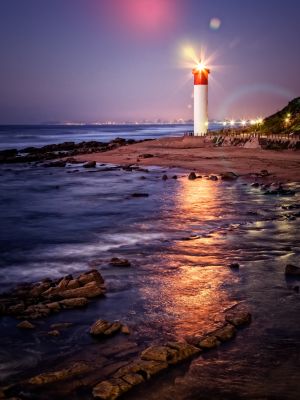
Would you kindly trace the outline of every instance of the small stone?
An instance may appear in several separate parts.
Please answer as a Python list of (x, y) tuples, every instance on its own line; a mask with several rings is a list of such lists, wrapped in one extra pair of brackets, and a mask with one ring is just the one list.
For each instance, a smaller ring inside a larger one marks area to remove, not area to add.
[(130, 330), (128, 326), (126, 325), (122, 325), (121, 330), (122, 333), (128, 335), (130, 334)]
[(132, 192), (131, 197), (138, 198), (149, 197), (149, 194), (147, 193), (133, 193)]
[(46, 304), (46, 308), (47, 307), (52, 311), (59, 311), (61, 308), (59, 302), (53, 302)]
[(166, 181), (167, 179), (168, 181), (168, 177), (165, 173), (162, 177), (162, 180)]
[(177, 180), (178, 179), (177, 175), (175, 175), (171, 177), (173, 178), (171, 179)]
[(84, 168), (95, 168), (96, 166), (96, 161), (91, 161), (87, 162), (84, 164), (83, 165)]
[(294, 288), (293, 286), (293, 290), (297, 293), (299, 293), (299, 286), (295, 286)]
[(239, 263), (231, 263), (230, 265), (229, 263), (229, 268), (230, 268), (234, 270), (238, 270), (240, 266)]
[(57, 323), (53, 324), (49, 327), (53, 330), (64, 329), (69, 327), (72, 326), (72, 323)]
[(122, 267), (130, 267), (131, 265), (131, 264), (127, 259), (117, 258), (119, 257), (115, 257), (110, 260), (110, 264), (111, 266)]
[(289, 277), (293, 277), (300, 278), (300, 267), (291, 264), (287, 264), (285, 270), (285, 275)]
[(112, 323), (104, 320), (98, 320), (91, 326), (90, 330), (90, 334), (94, 336), (111, 336), (119, 331), (120, 331), (121, 327), (122, 327), (121, 323), (117, 322)]
[(210, 175), (208, 179), (213, 181), (217, 181), (218, 179), (218, 177), (214, 175), (211, 175), (211, 177)]
[(120, 331), (120, 330), (122, 326), (120, 322), (115, 322), (113, 323), (112, 323), (110, 327), (106, 330), (105, 329), (104, 335), (107, 336), (111, 336), (117, 332)]
[(259, 188), (260, 184), (257, 182), (254, 183), (253, 184), (252, 182), (251, 187), (255, 188)]
[(194, 180), (197, 179), (196, 173), (195, 172), (191, 172), (188, 176), (189, 181), (190, 180)]
[(52, 336), (56, 336), (55, 337), (60, 335), (60, 332), (57, 330), (52, 330), (48, 332), (48, 335)]
[(34, 329), (35, 327), (35, 325), (34, 325), (28, 321), (26, 320), (21, 322), (17, 325), (18, 328), (25, 329)]

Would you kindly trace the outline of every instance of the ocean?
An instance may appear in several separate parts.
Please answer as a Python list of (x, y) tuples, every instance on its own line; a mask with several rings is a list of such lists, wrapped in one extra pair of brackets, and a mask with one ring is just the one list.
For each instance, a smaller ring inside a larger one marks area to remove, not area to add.
[[(0, 126), (0, 149), (9, 149), (13, 148), (20, 149), (31, 146), (41, 147), (48, 144), (61, 143), (68, 141), (78, 142), (95, 140), (98, 141), (107, 142), (117, 137), (121, 137), (127, 139), (133, 139), (138, 140), (159, 138), (165, 136), (179, 136), (193, 129), (192, 124), (184, 124), (176, 125), (171, 125), (86, 125), (82, 126), (74, 125), (14, 125)], [(216, 123), (210, 123), (210, 130), (220, 129), (221, 125)]]
[[(127, 398), (151, 400), (179, 400), (203, 398), (228, 399), (272, 398), (275, 389), (277, 398), (295, 399), (299, 380), (291, 381), (290, 377), (299, 374), (300, 344), (299, 316), (300, 310), (299, 295), (294, 289), (298, 282), (285, 280), (284, 265), (299, 261), (299, 219), (289, 218), (290, 211), (281, 207), (300, 203), (300, 185), (289, 184), (298, 193), (293, 197), (265, 196), (262, 191), (251, 186), (251, 180), (239, 179), (235, 182), (213, 181), (204, 177), (191, 182), (187, 177), (189, 171), (173, 168), (150, 167), (146, 169), (127, 171), (116, 165), (99, 165), (91, 170), (83, 168), (81, 164), (68, 165), (64, 168), (45, 168), (41, 165), (1, 164), (0, 169), (0, 271), (1, 293), (23, 282), (31, 282), (49, 277), (54, 279), (67, 274), (78, 274), (95, 264), (104, 277), (107, 290), (106, 296), (92, 302), (87, 308), (65, 311), (37, 321), (37, 329), (25, 333), (16, 327), (19, 321), (7, 316), (0, 318), (0, 381), (4, 384), (54, 368), (60, 363), (76, 359), (92, 360), (96, 351), (108, 351), (112, 342), (117, 346), (121, 338), (110, 339), (103, 344), (89, 336), (89, 328), (96, 319), (119, 320), (130, 326), (129, 344), (138, 349), (150, 344), (183, 339), (196, 334), (201, 335), (217, 328), (224, 319), (224, 311), (240, 302), (251, 309), (253, 321), (249, 328), (242, 330), (232, 344), (193, 360), (189, 370), (185, 365), (174, 369), (161, 380), (152, 381), (151, 390), (139, 389)], [(140, 139), (181, 134), (192, 127), (185, 125), (168, 126), (56, 127), (1, 127), (0, 134), (2, 148), (18, 148), (70, 141), (96, 140), (107, 141), (117, 137)], [(56, 338), (47, 335), (52, 323), (69, 322), (73, 325)], [(129, 258), (133, 267), (123, 269), (109, 266), (111, 257)], [(228, 266), (232, 261), (240, 264), (240, 271), (232, 271)], [(120, 362), (118, 355), (109, 357), (108, 362)], [(144, 193), (149, 197), (134, 197), (133, 193)], [(169, 180), (161, 180), (165, 173)], [(91, 399), (82, 395), (80, 399)]]

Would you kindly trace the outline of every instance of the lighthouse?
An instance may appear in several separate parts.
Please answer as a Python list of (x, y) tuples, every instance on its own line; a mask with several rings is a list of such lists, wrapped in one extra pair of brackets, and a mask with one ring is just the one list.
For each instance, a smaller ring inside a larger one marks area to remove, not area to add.
[(211, 71), (207, 68), (200, 62), (197, 66), (192, 72), (194, 76), (194, 136), (202, 136), (206, 134), (208, 129), (208, 76)]

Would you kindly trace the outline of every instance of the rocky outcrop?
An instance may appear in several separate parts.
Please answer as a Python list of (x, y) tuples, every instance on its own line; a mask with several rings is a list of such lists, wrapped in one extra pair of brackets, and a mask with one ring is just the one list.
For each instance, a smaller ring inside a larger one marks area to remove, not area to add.
[(221, 179), (223, 180), (230, 181), (238, 179), (239, 176), (236, 173), (232, 172), (226, 172), (221, 174)]
[(10, 315), (18, 318), (35, 319), (47, 316), (52, 313), (67, 309), (86, 306), (90, 299), (104, 295), (105, 292), (104, 281), (100, 273), (96, 270), (92, 270), (84, 273), (75, 278), (70, 275), (64, 277), (56, 282), (48, 279), (38, 283), (25, 285), (1, 296), (0, 297), (0, 310), (2, 315)]

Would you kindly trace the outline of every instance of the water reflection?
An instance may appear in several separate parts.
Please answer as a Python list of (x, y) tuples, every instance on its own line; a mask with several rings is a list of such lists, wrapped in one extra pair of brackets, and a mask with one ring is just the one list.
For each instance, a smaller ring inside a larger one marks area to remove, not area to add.
[(222, 189), (218, 183), (204, 179), (192, 182), (182, 178), (179, 183), (174, 198), (173, 209), (169, 208), (168, 213), (172, 214), (173, 227), (182, 237), (172, 242), (166, 251), (162, 253), (157, 261), (160, 278), (155, 275), (151, 278), (152, 282), (150, 286), (146, 286), (141, 289), (143, 297), (148, 299), (147, 318), (159, 320), (167, 330), (179, 339), (197, 333), (202, 334), (214, 328), (223, 318), (223, 310), (236, 303), (233, 297), (228, 295), (227, 284), (233, 285), (239, 277), (227, 268), (225, 260), (226, 244), (226, 237), (214, 229), (222, 215), (225, 211), (222, 204)]

